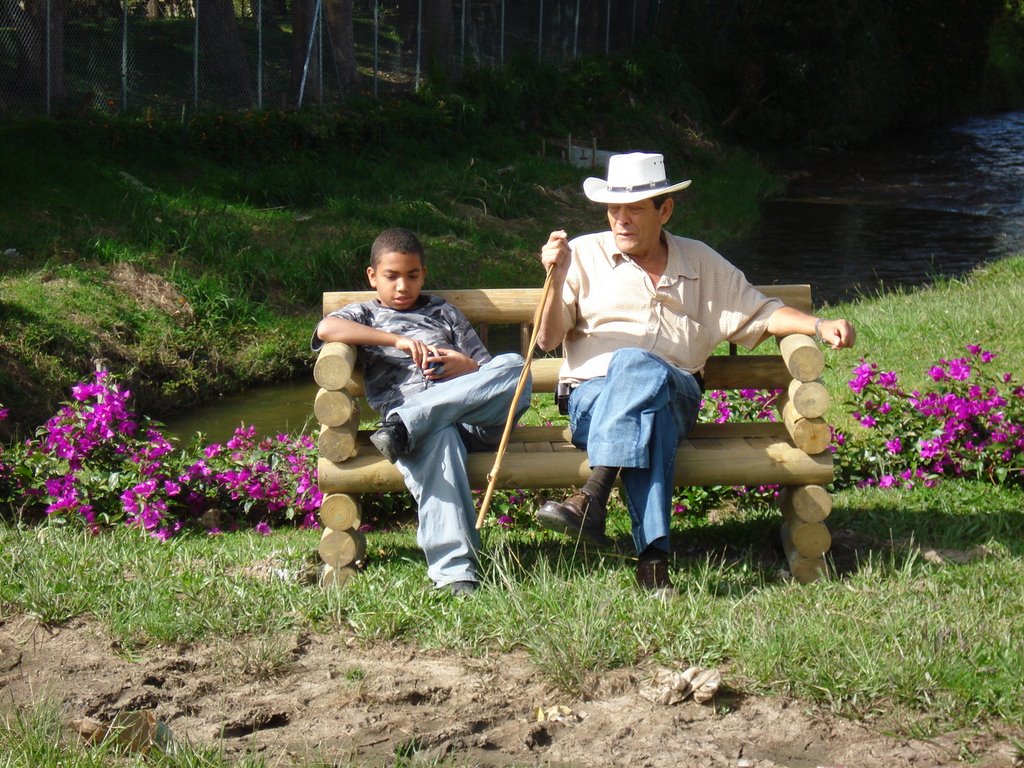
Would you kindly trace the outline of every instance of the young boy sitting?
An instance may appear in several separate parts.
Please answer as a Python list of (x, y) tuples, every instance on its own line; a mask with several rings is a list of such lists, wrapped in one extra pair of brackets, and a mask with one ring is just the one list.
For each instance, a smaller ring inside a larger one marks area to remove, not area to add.
[[(311, 339), (314, 351), (330, 340), (357, 346), (364, 373), (367, 402), (382, 416), (382, 425), (370, 438), (375, 447), (401, 470), (405, 484), (417, 503), (419, 520), (417, 541), (426, 556), (429, 576), (437, 587), (446, 587), (456, 594), (472, 593), (478, 586), (476, 553), (479, 543), (474, 506), (466, 470), (467, 450), (485, 450), (498, 445), (524, 361), (518, 354), (490, 355), (462, 312), (442, 298), (421, 293), (426, 273), (424, 248), (417, 237), (408, 230), (397, 228), (384, 231), (373, 242), (367, 275), (378, 299), (344, 307), (322, 318)], [(529, 382), (517, 405), (517, 418), (530, 406)]]

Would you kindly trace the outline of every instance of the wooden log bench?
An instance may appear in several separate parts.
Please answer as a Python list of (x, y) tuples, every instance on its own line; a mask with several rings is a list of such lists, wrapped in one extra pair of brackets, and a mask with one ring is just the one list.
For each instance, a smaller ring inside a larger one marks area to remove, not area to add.
[[(782, 542), (791, 576), (804, 584), (823, 575), (831, 538), (825, 522), (832, 503), (826, 487), (834, 479), (830, 429), (824, 418), (830, 398), (820, 378), (825, 362), (819, 345), (808, 336), (794, 335), (780, 340), (773, 354), (738, 354), (734, 346), (708, 359), (704, 374), (707, 390), (744, 389), (780, 390), (778, 421), (700, 423), (680, 444), (676, 460), (676, 480), (679, 485), (781, 485)], [(360, 417), (357, 398), (363, 393), (354, 347), (335, 342), (324, 344), (314, 366), (314, 378), (319, 387), (313, 411), (320, 424), (318, 480), (324, 498), (320, 513), (323, 530), (319, 553), (326, 565), (322, 582), (325, 587), (343, 585), (355, 572), (355, 566), (365, 555), (366, 544), (361, 527), (360, 494), (406, 490), (400, 472), (369, 443), (369, 431), (359, 429)], [(571, 444), (568, 426), (518, 426), (512, 433), (496, 486), (505, 489), (536, 489), (581, 486), (591, 474), (586, 455)], [(540, 288), (433, 291), (459, 307), (485, 339), (489, 325), (520, 325), (523, 347), (529, 343), (531, 322), (542, 292)], [(562, 358), (535, 357), (531, 366), (534, 393), (554, 393)], [(804, 285), (759, 286), (762, 292), (808, 312), (812, 310), (810, 286)], [(374, 299), (374, 291), (324, 292), (323, 315), (348, 304)], [(483, 489), (494, 460), (493, 453), (470, 454), (468, 467), (472, 487)]]

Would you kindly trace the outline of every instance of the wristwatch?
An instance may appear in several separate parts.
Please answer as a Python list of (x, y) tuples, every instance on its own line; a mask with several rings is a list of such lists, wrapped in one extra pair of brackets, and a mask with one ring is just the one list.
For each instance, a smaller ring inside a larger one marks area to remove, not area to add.
[(819, 343), (823, 341), (823, 337), (821, 335), (820, 328), (825, 319), (820, 317), (815, 321), (814, 328), (814, 340)]

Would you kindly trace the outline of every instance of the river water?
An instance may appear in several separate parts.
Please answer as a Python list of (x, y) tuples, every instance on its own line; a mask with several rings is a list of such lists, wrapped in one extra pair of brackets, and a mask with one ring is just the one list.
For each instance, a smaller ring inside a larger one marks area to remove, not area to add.
[[(811, 283), (816, 303), (832, 303), (893, 288), (920, 286), (936, 276), (957, 276), (983, 262), (1024, 252), (1024, 111), (969, 119), (944, 128), (887, 139), (881, 144), (841, 155), (820, 157), (793, 178), (784, 194), (762, 204), (762, 217), (755, 231), (741, 241), (716, 245), (753, 283)], [(315, 389), (311, 376), (220, 399), (167, 420), (168, 432), (186, 440), (199, 430), (211, 441), (225, 441), (242, 421), (264, 435), (300, 431), (310, 420)]]
[(751, 282), (810, 282), (816, 302), (833, 302), (900, 286), (919, 286), (938, 275), (951, 276), (963, 274), (982, 262), (1024, 252), (1024, 111), (969, 119), (941, 129), (888, 139), (883, 144), (833, 158), (821, 158), (790, 182), (784, 195), (763, 203), (761, 221), (749, 238), (720, 246), (724, 255), (744, 270)]

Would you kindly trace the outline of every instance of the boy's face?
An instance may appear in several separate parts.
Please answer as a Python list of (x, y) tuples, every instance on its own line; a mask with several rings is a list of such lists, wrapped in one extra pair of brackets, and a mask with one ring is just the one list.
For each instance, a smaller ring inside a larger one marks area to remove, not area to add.
[(415, 304), (420, 295), (426, 275), (426, 268), (418, 255), (398, 252), (387, 252), (381, 256), (376, 267), (367, 267), (367, 274), (371, 286), (376, 289), (379, 300), (388, 307), (397, 310), (407, 310)]

